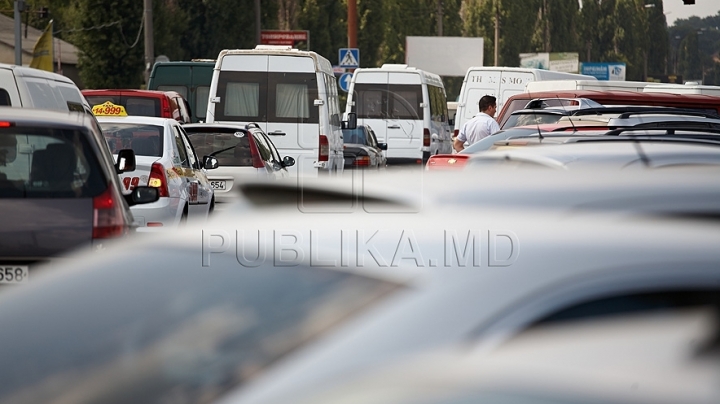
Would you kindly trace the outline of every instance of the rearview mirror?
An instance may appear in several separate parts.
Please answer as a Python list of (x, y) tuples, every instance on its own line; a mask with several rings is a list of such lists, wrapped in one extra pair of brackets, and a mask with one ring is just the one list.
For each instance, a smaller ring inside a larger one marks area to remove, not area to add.
[(347, 119), (346, 121), (342, 121), (341, 126), (342, 129), (356, 129), (357, 127), (357, 113), (353, 112), (351, 112), (347, 114)]
[(136, 186), (130, 194), (124, 196), (129, 206), (144, 204), (155, 202), (159, 199), (159, 193), (158, 188), (154, 187), (144, 186)]
[(283, 167), (290, 167), (295, 165), (295, 160), (293, 157), (289, 156), (285, 156), (283, 159)]
[(380, 143), (379, 141), (378, 146), (381, 150), (382, 150), (386, 151), (387, 149), (387, 143)]
[(206, 169), (214, 169), (218, 168), (219, 164), (217, 158), (213, 156), (204, 156), (203, 159), (203, 167)]
[(136, 160), (134, 151), (131, 149), (121, 149), (118, 153), (117, 161), (115, 165), (116, 171), (118, 174), (126, 172), (134, 171), (136, 168)]

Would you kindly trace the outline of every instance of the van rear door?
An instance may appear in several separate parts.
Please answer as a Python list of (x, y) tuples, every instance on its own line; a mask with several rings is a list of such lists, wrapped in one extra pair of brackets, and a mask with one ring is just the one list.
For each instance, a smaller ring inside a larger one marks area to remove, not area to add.
[(501, 110), (504, 104), (504, 102), (512, 96), (518, 94), (523, 93), (528, 82), (536, 80), (532, 72), (503, 71), (501, 74), (500, 83), (501, 83), (499, 95), (496, 95), (497, 99), (497, 111)]
[(481, 97), (488, 95), (498, 97), (500, 89), (501, 77), (501, 71), (497, 70), (491, 71), (470, 71), (463, 86), (465, 90), (459, 104), (456, 122), (456, 126), (459, 130), (465, 122), (479, 113), (478, 103)]

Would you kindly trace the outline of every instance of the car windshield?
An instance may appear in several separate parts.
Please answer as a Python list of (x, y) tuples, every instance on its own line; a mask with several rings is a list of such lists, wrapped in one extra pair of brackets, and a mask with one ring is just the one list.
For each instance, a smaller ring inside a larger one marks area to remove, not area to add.
[(0, 198), (80, 198), (91, 197), (101, 194), (107, 187), (107, 182), (98, 161), (87, 140), (86, 135), (79, 131), (68, 129), (34, 128), (13, 126), (0, 129)]
[(132, 149), (136, 155), (141, 156), (161, 157), (163, 148), (163, 137), (164, 131), (163, 126), (126, 123), (119, 123), (101, 122), (100, 125), (109, 147), (113, 154), (117, 154), (119, 150), (126, 149)]
[(564, 116), (563, 114), (542, 112), (541, 110), (536, 112), (525, 112), (512, 114), (502, 127), (502, 129), (507, 129), (519, 126), (535, 125), (540, 124), (550, 124), (558, 122), (558, 120)]
[(343, 135), (343, 139), (344, 143), (349, 144), (367, 144), (365, 132), (362, 127), (358, 127), (354, 129), (342, 129)]
[[(214, 257), (210, 267), (182, 264), (199, 259), (197, 250), (178, 248), (137, 254), (122, 261), (122, 266), (85, 267), (81, 276), (69, 276), (58, 282), (48, 282), (12, 301), (4, 300), (0, 312), (3, 366), (0, 370), (0, 401), (97, 403), (108, 402), (157, 403), (204, 403), (213, 401), (229, 390), (262, 373), (266, 367), (315, 340), (401, 289), (400, 284), (345, 272), (313, 267), (245, 267), (238, 264), (234, 255)], [(179, 257), (172, 264), (166, 263), (167, 257)], [(158, 261), (150, 258), (152, 254), (162, 254)]]
[(185, 128), (188, 137), (194, 148), (198, 156), (216, 156), (219, 166), (248, 167), (253, 166), (253, 157), (250, 144), (250, 135), (247, 131), (235, 128)]

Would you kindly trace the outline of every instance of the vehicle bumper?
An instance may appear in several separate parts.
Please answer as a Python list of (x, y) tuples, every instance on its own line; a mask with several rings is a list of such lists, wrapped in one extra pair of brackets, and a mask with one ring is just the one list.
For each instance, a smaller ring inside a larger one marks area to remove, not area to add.
[[(140, 205), (136, 205), (131, 208), (138, 232), (160, 231), (166, 228), (174, 228), (179, 224), (183, 208), (181, 198), (162, 197), (157, 201), (152, 203)], [(163, 224), (155, 226), (148, 226), (149, 222), (151, 224)]]

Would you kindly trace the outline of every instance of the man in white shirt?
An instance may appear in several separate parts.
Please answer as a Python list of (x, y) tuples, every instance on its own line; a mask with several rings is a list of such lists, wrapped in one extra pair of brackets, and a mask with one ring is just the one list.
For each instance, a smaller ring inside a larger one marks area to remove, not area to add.
[(480, 112), (464, 124), (454, 142), (453, 147), (458, 152), (463, 151), (465, 141), (470, 145), (501, 130), (496, 120), (493, 118), (497, 110), (496, 101), (496, 97), (487, 95), (481, 98), (478, 103)]

